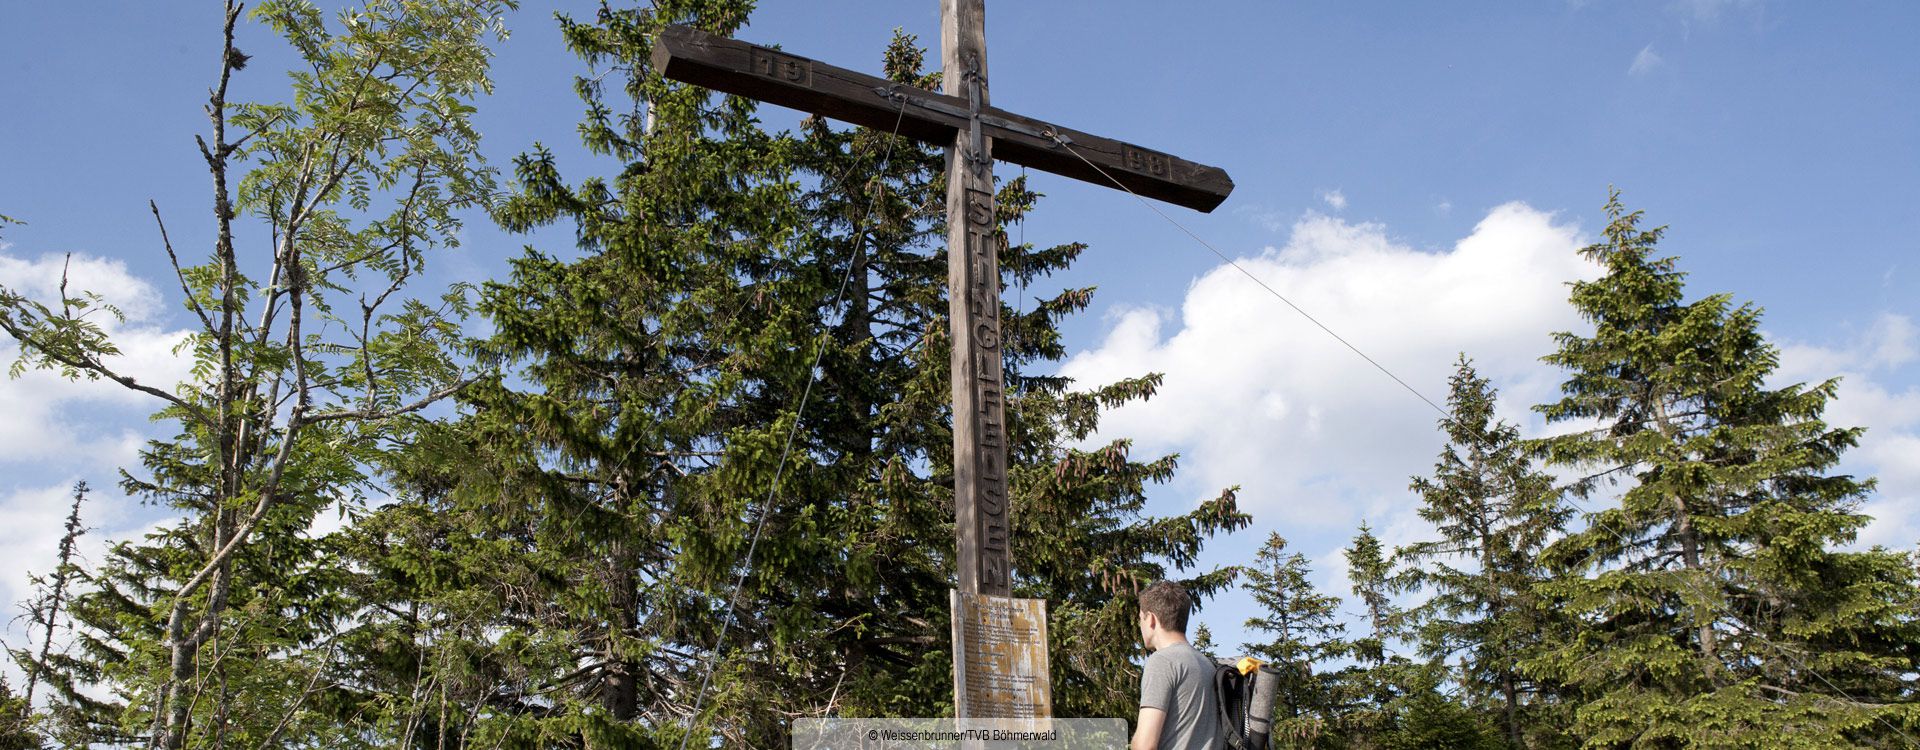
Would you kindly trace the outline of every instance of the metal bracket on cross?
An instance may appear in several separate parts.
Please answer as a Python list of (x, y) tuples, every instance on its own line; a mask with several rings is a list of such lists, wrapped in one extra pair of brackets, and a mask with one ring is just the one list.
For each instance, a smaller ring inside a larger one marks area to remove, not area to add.
[(956, 714), (960, 716), (1043, 717), (1050, 715), (1044, 600), (1012, 599), (1012, 499), (1008, 484), (1005, 357), (1002, 347), (999, 257), (1005, 248), (996, 217), (992, 161), (999, 159), (1199, 210), (1212, 212), (1234, 188), (1226, 171), (1127, 143), (1079, 132), (990, 106), (984, 40), (984, 0), (941, 0), (944, 94), (926, 91), (777, 50), (677, 26), (666, 27), (654, 41), (653, 69), (669, 78), (894, 133), (948, 149), (947, 210), (956, 559), (953, 628)]
[[(956, 133), (969, 127), (973, 113), (968, 98), (927, 91), (778, 50), (672, 25), (657, 36), (652, 59), (654, 68), (669, 78), (881, 130), (893, 129), (898, 117), (900, 135), (933, 145), (950, 146)], [(985, 105), (978, 113), (984, 135), (993, 141), (993, 158), (1101, 185), (1116, 182), (1139, 195), (1210, 213), (1234, 190), (1226, 171), (1130, 143), (1086, 133)]]

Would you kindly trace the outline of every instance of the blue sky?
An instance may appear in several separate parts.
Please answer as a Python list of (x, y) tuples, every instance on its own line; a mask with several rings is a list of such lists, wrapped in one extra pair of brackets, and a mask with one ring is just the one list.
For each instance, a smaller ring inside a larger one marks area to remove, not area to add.
[[(1290, 297), (1438, 401), (1455, 352), (1476, 356), (1508, 397), (1502, 411), (1537, 434), (1526, 408), (1553, 393), (1558, 374), (1535, 361), (1552, 347), (1546, 333), (1574, 326), (1562, 284), (1589, 271), (1570, 256), (1599, 230), (1609, 185), (1662, 224), (1696, 295), (1724, 291), (1766, 307), (1765, 328), (1784, 349), (1783, 381), (1848, 377), (1830, 419), (1870, 427), (1846, 469), (1883, 478), (1868, 540), (1910, 549), (1920, 537), (1920, 266), (1920, 57), (1910, 51), (1920, 7), (1909, 3), (1793, 4), (1760, 0), (1394, 4), (1361, 2), (993, 2), (986, 11), (993, 103), (1010, 110), (1226, 168), (1239, 188), (1213, 215), (1166, 207), (1169, 215)], [(1183, 453), (1183, 477), (1155, 495), (1156, 509), (1175, 512), (1226, 484), (1241, 484), (1256, 527), (1212, 543), (1207, 562), (1241, 562), (1275, 529), (1316, 559), (1323, 582), (1344, 592), (1336, 549), (1364, 518), (1393, 543), (1418, 536), (1406, 477), (1429, 468), (1439, 444), (1430, 410), (1152, 212), (1115, 190), (1034, 173), (1045, 199), (1022, 232), (1032, 243), (1087, 242), (1093, 247), (1058, 285), (1099, 285), (1093, 310), (1068, 324), (1069, 373), (1093, 381), (1160, 370), (1169, 374), (1161, 400), (1113, 415), (1108, 435), (1137, 437), (1141, 449)], [(131, 301), (130, 354), (155, 373), (168, 373), (167, 337), (185, 325), (146, 204), (157, 200), (183, 254), (208, 247), (209, 186), (193, 145), (219, 39), (214, 3), (28, 3), (8, 7), (0, 32), (0, 211), (30, 223), (4, 229), (0, 284), (43, 290), (68, 251), (93, 285)], [(41, 570), (58, 528), (63, 488), (78, 477), (96, 485), (98, 538), (136, 531), (155, 518), (109, 488), (141, 437), (155, 431), (140, 400), (36, 376), (0, 383), (0, 559)], [(584, 67), (561, 48), (548, 4), (527, 2), (495, 62), (496, 92), (479, 111), (487, 156), (502, 167), (539, 139), (555, 150), (569, 179), (611, 169), (579, 149), (572, 132), (581, 110), (569, 83)], [(870, 72), (894, 27), (937, 42), (937, 2), (767, 1), (739, 37)], [(474, 222), (438, 278), (486, 278), (528, 241)], [(281, 97), (289, 52), (261, 26), (244, 25), (239, 44), (257, 58), (236, 84), (240, 98)], [(1246, 597), (1231, 594), (1201, 615), (1231, 645)], [(23, 599), (21, 575), (0, 576), (4, 601)], [(764, 120), (779, 127), (798, 115), (769, 107)], [(563, 247), (565, 230), (531, 240)], [(590, 17), (591, 3), (561, 4)]]

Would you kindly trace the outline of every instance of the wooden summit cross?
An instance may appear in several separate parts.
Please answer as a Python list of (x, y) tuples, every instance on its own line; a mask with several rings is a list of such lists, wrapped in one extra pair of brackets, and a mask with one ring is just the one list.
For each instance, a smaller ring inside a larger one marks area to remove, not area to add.
[(962, 717), (1048, 716), (1044, 601), (1010, 599), (1009, 521), (999, 316), (1000, 302), (992, 165), (994, 157), (1100, 185), (1116, 183), (1130, 192), (1202, 211), (1212, 211), (1234, 188), (1225, 171), (1126, 143), (1080, 132), (990, 107), (984, 42), (984, 0), (941, 0), (943, 94), (917, 89), (780, 51), (677, 26), (667, 27), (656, 40), (652, 61), (655, 69), (669, 78), (817, 114), (947, 147), (947, 203), (958, 592), (954, 596), (956, 715)]

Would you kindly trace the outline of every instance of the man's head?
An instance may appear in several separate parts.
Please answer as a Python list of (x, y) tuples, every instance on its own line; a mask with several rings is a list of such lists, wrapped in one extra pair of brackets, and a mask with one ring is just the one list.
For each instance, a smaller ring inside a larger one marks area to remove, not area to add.
[(1192, 599), (1178, 584), (1161, 579), (1139, 593), (1139, 623), (1143, 640), (1150, 649), (1156, 649), (1164, 642), (1175, 640), (1184, 641)]

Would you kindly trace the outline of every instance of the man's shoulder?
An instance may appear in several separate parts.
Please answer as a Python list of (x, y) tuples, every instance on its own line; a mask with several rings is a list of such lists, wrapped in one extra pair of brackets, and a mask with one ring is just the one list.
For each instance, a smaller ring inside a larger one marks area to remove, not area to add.
[(1177, 673), (1191, 671), (1204, 674), (1210, 672), (1212, 667), (1212, 660), (1188, 644), (1175, 644), (1152, 652), (1147, 659), (1148, 666), (1159, 666)]

